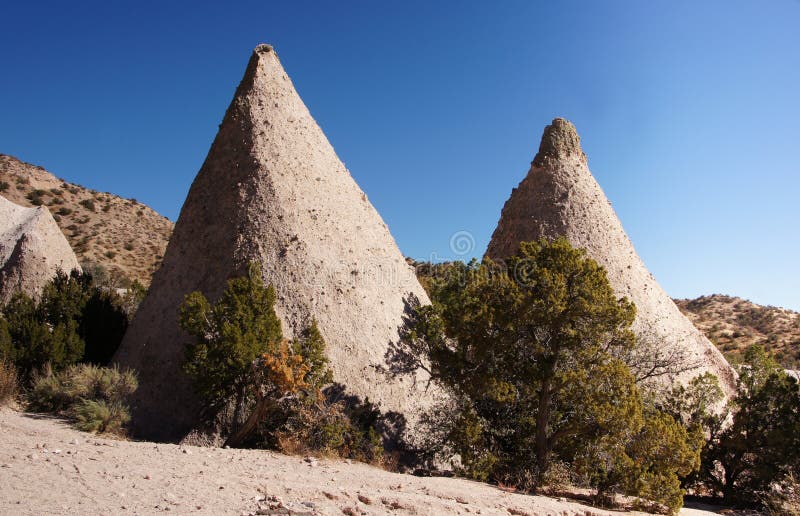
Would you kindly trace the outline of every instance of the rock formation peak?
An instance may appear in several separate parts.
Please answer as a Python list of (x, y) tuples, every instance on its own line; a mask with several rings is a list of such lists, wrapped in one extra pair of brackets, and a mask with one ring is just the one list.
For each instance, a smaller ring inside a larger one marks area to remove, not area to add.
[(536, 166), (544, 166), (548, 159), (558, 160), (570, 157), (575, 157), (585, 162), (586, 157), (581, 147), (580, 138), (574, 125), (568, 120), (561, 118), (555, 118), (550, 125), (545, 128), (540, 144), (539, 150), (534, 159), (533, 164)]
[(43, 206), (32, 208), (25, 208), (0, 197), (0, 304), (6, 303), (16, 292), (21, 291), (35, 298), (40, 294), (42, 289), (56, 274), (58, 270), (68, 273), (74, 269), (81, 270), (77, 259), (72, 249), (47, 208)]
[(637, 318), (633, 328), (643, 343), (651, 342), (653, 351), (672, 358), (687, 370), (672, 376), (672, 380), (683, 380), (706, 371), (716, 374), (727, 393), (732, 393), (734, 382), (733, 370), (713, 344), (686, 318), (659, 285), (640, 259), (606, 196), (590, 172), (577, 132), (571, 122), (557, 118), (544, 131), (539, 151), (528, 173), (504, 205), (498, 225), (492, 236), (486, 255), (496, 260), (502, 260), (516, 253), (520, 242), (565, 236), (573, 246), (586, 249), (588, 254), (605, 268), (610, 282), (618, 296), (625, 296), (636, 304)]
[(245, 274), (249, 262), (260, 262), (265, 282), (274, 286), (277, 296), (276, 310), (287, 338), (297, 334), (314, 317), (326, 342), (335, 381), (344, 385), (348, 393), (377, 404), (382, 410), (400, 413), (412, 424), (420, 410), (434, 395), (424, 389), (424, 381), (388, 379), (380, 370), (390, 344), (396, 341), (411, 297), (426, 303), (428, 299), (381, 218), (346, 169), (296, 91), (272, 48), (260, 44), (254, 51), (214, 141), (184, 203), (160, 269), (154, 275), (149, 293), (140, 307), (115, 359), (121, 364), (138, 370), (141, 377), (133, 420), (138, 434), (157, 439), (179, 439), (198, 426), (200, 405), (181, 368), (188, 336), (177, 327), (178, 308), (186, 294), (199, 289), (213, 302), (220, 296), (229, 278)]

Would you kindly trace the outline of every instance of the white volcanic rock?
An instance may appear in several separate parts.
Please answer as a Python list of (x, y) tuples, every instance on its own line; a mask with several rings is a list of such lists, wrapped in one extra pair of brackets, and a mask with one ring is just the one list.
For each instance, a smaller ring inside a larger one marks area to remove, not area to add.
[(58, 270), (68, 273), (75, 269), (80, 270), (80, 266), (72, 249), (47, 208), (43, 206), (32, 208), (19, 206), (0, 196), (0, 303), (6, 303), (15, 292), (22, 291), (37, 299), (44, 285), (53, 278)]
[(314, 317), (326, 341), (334, 378), (352, 394), (378, 404), (382, 410), (400, 412), (412, 426), (422, 408), (429, 406), (432, 397), (421, 378), (390, 379), (380, 372), (389, 344), (397, 341), (408, 299), (415, 296), (423, 303), (429, 302), (411, 267), (405, 261), (386, 225), (349, 173), (300, 98), (270, 45), (257, 46), (204, 164), (193, 183), (178, 220), (160, 269), (155, 273), (150, 290), (125, 337), (114, 361), (139, 371), (140, 383), (132, 421), (138, 434), (157, 439), (180, 439), (197, 426), (199, 404), (181, 368), (188, 336), (177, 327), (178, 308), (186, 294), (199, 289), (214, 302), (230, 278), (244, 274), (249, 261), (261, 262), (264, 280), (276, 287), (276, 309), (288, 338), (295, 334)]
[(580, 139), (573, 125), (564, 119), (557, 118), (545, 129), (539, 150), (526, 177), (512, 193), (502, 210), (500, 220), (486, 252), (487, 257), (501, 260), (516, 253), (520, 242), (565, 236), (574, 247), (586, 248), (588, 254), (606, 269), (609, 280), (617, 295), (626, 297), (636, 304), (637, 316), (633, 329), (642, 338), (655, 343), (654, 348), (669, 355), (680, 356), (685, 365), (698, 365), (695, 369), (681, 373), (670, 379), (684, 381), (707, 370), (716, 375), (727, 394), (733, 393), (735, 378), (733, 370), (715, 346), (684, 316), (641, 261), (608, 200), (589, 170), (586, 157), (580, 146)]

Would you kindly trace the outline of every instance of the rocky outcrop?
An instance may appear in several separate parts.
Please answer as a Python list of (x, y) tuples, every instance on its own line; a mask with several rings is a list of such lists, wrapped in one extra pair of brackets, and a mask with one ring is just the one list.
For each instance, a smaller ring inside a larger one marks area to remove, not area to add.
[(34, 208), (25, 208), (0, 197), (0, 304), (4, 304), (17, 292), (21, 291), (35, 298), (39, 296), (43, 287), (55, 276), (58, 270), (68, 273), (74, 269), (80, 269), (76, 256), (48, 210), (44, 207)]
[(276, 288), (276, 311), (283, 322), (284, 334), (291, 337), (314, 317), (326, 341), (335, 380), (344, 385), (349, 393), (378, 404), (385, 411), (397, 411), (412, 423), (432, 397), (415, 379), (391, 380), (379, 371), (390, 343), (397, 341), (408, 299), (428, 300), (411, 267), (406, 263), (384, 222), (350, 175), (301, 100), (272, 48), (264, 44), (256, 48), (206, 159), (192, 185), (177, 222), (162, 265), (117, 354), (116, 362), (139, 371), (140, 379), (133, 420), (137, 434), (167, 440), (182, 438), (198, 424), (199, 405), (181, 369), (187, 337), (177, 326), (178, 307), (187, 293), (200, 289), (212, 301), (218, 298), (229, 278), (244, 274), (249, 261), (260, 262), (265, 280)]
[(29, 207), (43, 206), (48, 209), (73, 249), (80, 263), (86, 265), (89, 272), (96, 273), (99, 265), (107, 271), (113, 284), (124, 285), (126, 280), (137, 280), (145, 285), (149, 285), (151, 276), (160, 263), (173, 227), (172, 222), (152, 209), (133, 199), (126, 199), (110, 193), (97, 191), (60, 179), (40, 166), (24, 162), (12, 156), (0, 154), (0, 195), (18, 205)]
[(625, 296), (635, 303), (638, 317), (633, 327), (642, 342), (650, 344), (650, 350), (667, 359), (680, 360), (674, 374), (664, 376), (672, 380), (683, 380), (708, 370), (718, 377), (726, 392), (731, 393), (734, 386), (734, 371), (712, 343), (686, 319), (641, 261), (608, 200), (591, 173), (576, 130), (570, 122), (557, 118), (545, 129), (539, 150), (527, 175), (511, 195), (503, 207), (499, 223), (492, 237), (486, 253), (488, 257), (501, 260), (517, 252), (519, 242), (564, 236), (576, 247), (586, 248), (588, 254), (606, 268), (610, 283), (619, 296)]

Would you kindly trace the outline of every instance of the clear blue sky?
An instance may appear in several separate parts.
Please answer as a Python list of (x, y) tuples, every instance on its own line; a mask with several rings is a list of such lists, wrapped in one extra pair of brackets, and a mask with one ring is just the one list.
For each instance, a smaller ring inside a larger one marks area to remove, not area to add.
[(174, 220), (243, 72), (252, 47), (261, 42), (273, 43), (299, 92), (355, 178), (387, 222), (404, 253), (417, 258), (451, 259), (450, 235), (464, 229), (476, 237), (475, 255), (482, 255), (508, 194), (526, 174), (544, 126), (556, 115), (572, 119), (581, 134), (593, 173), (605, 190), (644, 261), (671, 296), (684, 297), (717, 292), (743, 296), (758, 302), (800, 309), (799, 239), (800, 201), (800, 0), (645, 1), (631, 0), (452, 2), (416, 1), (256, 1), (225, 5), (221, 2), (103, 2), (4, 2), (0, 8), (0, 151), (43, 166), (67, 180), (141, 200)]

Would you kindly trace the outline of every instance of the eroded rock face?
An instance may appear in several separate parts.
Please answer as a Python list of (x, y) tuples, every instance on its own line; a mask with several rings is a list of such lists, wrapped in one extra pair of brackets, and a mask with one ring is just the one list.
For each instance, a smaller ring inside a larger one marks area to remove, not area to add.
[(114, 360), (139, 371), (140, 379), (133, 420), (138, 435), (165, 440), (180, 439), (197, 426), (200, 405), (181, 369), (187, 337), (177, 326), (178, 308), (186, 294), (198, 289), (214, 302), (231, 277), (244, 275), (249, 261), (261, 262), (265, 281), (275, 286), (278, 301), (275, 307), (287, 338), (295, 334), (314, 317), (326, 341), (335, 380), (345, 385), (348, 393), (378, 404), (382, 410), (400, 412), (412, 426), (420, 410), (428, 405), (432, 395), (424, 390), (424, 381), (392, 380), (379, 371), (390, 343), (397, 341), (408, 299), (415, 297), (425, 304), (429, 300), (402, 255), (384, 222), (345, 168), (295, 90), (272, 47), (262, 45), (256, 48), (208, 155), (188, 194), (160, 269), (154, 274), (152, 285)]
[(58, 270), (68, 273), (75, 269), (80, 270), (80, 266), (72, 249), (47, 208), (43, 206), (35, 208), (25, 208), (0, 197), (0, 305), (8, 302), (15, 292), (22, 291), (35, 298), (39, 296), (43, 287), (55, 276)]
[(586, 248), (589, 256), (605, 267), (610, 283), (619, 296), (626, 296), (636, 304), (637, 318), (633, 327), (640, 339), (655, 343), (655, 349), (666, 351), (665, 356), (679, 356), (686, 365), (698, 365), (695, 369), (671, 376), (665, 380), (686, 380), (707, 370), (715, 374), (728, 394), (733, 392), (735, 377), (732, 369), (719, 351), (679, 310), (641, 261), (608, 200), (589, 170), (586, 158), (580, 146), (580, 139), (573, 125), (566, 120), (557, 118), (545, 129), (540, 148), (526, 177), (512, 193), (502, 210), (500, 220), (486, 252), (487, 257), (501, 260), (517, 252), (519, 242), (564, 236), (576, 247)]

